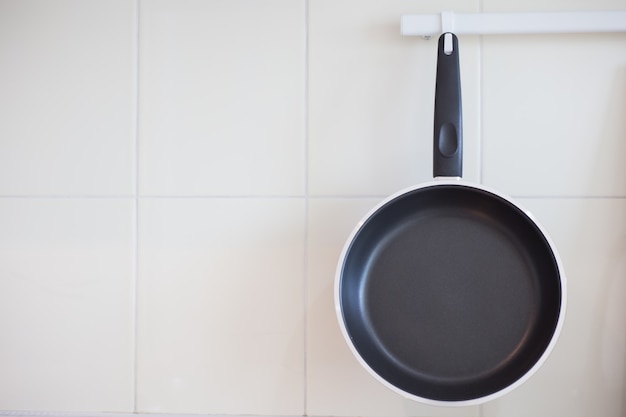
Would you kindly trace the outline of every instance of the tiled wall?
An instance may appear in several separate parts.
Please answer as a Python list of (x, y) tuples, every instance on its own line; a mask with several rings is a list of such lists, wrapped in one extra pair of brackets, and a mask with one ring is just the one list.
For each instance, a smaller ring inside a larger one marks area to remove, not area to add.
[(507, 396), (482, 406), (463, 408), (432, 408), (399, 398), (371, 378), (351, 355), (336, 325), (332, 294), (335, 265), (343, 242), (360, 217), (387, 194), (430, 179), (435, 42), (399, 36), (401, 14), (429, 12), (626, 9), (624, 0), (473, 0), (0, 0), (0, 410), (298, 416), (613, 417), (626, 416), (626, 34), (602, 34), (460, 37), (465, 129), (465, 178), (501, 189), (529, 208), (550, 232), (563, 258), (569, 285), (568, 316), (555, 352), (532, 380)]

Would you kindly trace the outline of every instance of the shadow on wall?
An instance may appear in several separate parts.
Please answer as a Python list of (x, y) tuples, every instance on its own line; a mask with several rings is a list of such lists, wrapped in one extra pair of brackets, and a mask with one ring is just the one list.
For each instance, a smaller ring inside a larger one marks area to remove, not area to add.
[[(596, 276), (591, 275), (586, 278), (593, 280), (597, 278), (601, 285), (592, 305), (586, 307), (591, 311), (597, 311), (597, 325), (593, 327), (589, 343), (591, 352), (598, 352), (599, 362), (589, 360), (585, 374), (592, 377), (591, 386), (600, 387), (607, 397), (596, 400), (613, 404), (615, 415), (626, 416), (626, 318), (626, 222), (626, 204), (620, 204), (626, 197), (626, 118), (624, 112), (626, 108), (626, 66), (618, 70), (612, 83), (611, 94), (606, 107), (603, 128), (598, 137), (597, 153), (595, 157), (597, 168), (596, 172), (601, 172), (604, 166), (619, 167), (620, 171), (608, 177), (615, 181), (619, 199), (607, 201), (610, 206), (614, 201), (621, 209), (610, 211), (607, 231), (615, 230), (618, 236), (617, 240), (604, 255), (601, 263), (602, 267)], [(584, 214), (583, 221), (596, 218), (602, 214), (590, 210)], [(590, 407), (587, 411), (589, 416), (597, 411)], [(622, 381), (621, 385), (613, 382)], [(581, 241), (585, 238), (583, 233)]]

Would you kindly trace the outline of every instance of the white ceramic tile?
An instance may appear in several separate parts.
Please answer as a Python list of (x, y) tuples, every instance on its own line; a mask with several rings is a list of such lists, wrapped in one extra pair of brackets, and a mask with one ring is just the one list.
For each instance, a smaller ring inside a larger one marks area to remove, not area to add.
[(624, 155), (626, 155), (626, 123), (622, 113), (626, 103), (626, 80), (623, 69), (626, 65), (626, 37), (619, 35), (596, 35), (515, 36), (486, 38), (483, 45), (484, 113), (484, 182), (510, 194), (532, 196), (625, 196), (626, 191)]
[(0, 410), (40, 410), (133, 412), (133, 284), (132, 202), (126, 200), (76, 199), (0, 199), (0, 335)]
[[(538, 195), (590, 195), (603, 196), (626, 195), (621, 158), (626, 152), (624, 133), (626, 127), (622, 115), (625, 104), (623, 67), (626, 62), (626, 46), (623, 35), (580, 34), (567, 36), (550, 35), (484, 37), (484, 181), (513, 194)], [(522, 2), (512, 2), (504, 0), (483, 0), (482, 7), (485, 12), (494, 12), (616, 10), (626, 8), (626, 4), (621, 0), (602, 0), (591, 2), (587, 0), (534, 0)]]
[[(385, 195), (407, 186), (432, 179), (433, 113), (437, 43), (435, 39), (426, 41), (418, 37), (403, 37), (400, 33), (400, 18), (402, 14), (433, 12), (440, 10), (477, 11), (477, 4), (459, 1), (436, 1), (418, 2), (405, 0), (358, 2), (350, 1), (320, 0), (309, 3), (309, 191), (315, 195)], [(475, 36), (460, 39), (461, 69), (464, 109), (464, 176), (468, 179), (477, 180), (479, 171), (479, 69), (478, 40)]]
[(304, 201), (300, 199), (203, 199), (142, 199), (140, 207), (140, 220), (138, 348), (138, 411), (165, 413), (303, 415), (304, 389), (304, 312), (303, 299)]
[[(620, 34), (577, 34), (571, 35), (493, 36), (485, 37), (483, 42), (484, 116), (484, 181), (511, 194), (524, 195), (559, 196), (626, 196), (626, 184), (622, 179), (625, 174), (623, 160), (626, 150), (623, 110), (626, 105), (624, 67), (626, 63), (626, 38)], [(591, 10), (609, 10), (626, 9), (626, 4), (620, 0), (601, 0), (593, 2), (586, 0), (533, 0), (525, 2), (512, 2), (500, 0), (484, 0), (482, 6), (484, 11), (503, 12)]]
[(568, 301), (565, 325), (557, 346), (544, 366), (525, 384), (510, 394), (484, 406), (483, 417), (520, 417), (524, 416), (549, 417), (555, 416), (584, 417), (590, 416), (621, 417), (626, 410), (624, 403), (626, 392), (626, 285), (626, 215), (626, 199), (522, 199), (521, 203), (531, 210), (547, 229), (561, 254), (568, 283)]
[(333, 291), (335, 271), (341, 250), (348, 236), (357, 223), (378, 201), (373, 199), (312, 199), (309, 204), (309, 222), (308, 243), (309, 247), (307, 296), (308, 300), (307, 315), (307, 415), (317, 415), (382, 417), (407, 416), (437, 416), (478, 417), (478, 407), (467, 407), (459, 408), (426, 406), (404, 398), (383, 386), (362, 368), (350, 351), (339, 330), (333, 300)]
[(134, 77), (134, 3), (126, 0), (99, 0), (86, 2), (81, 0), (1, 0), (0, 8), (0, 138), (0, 195), (126, 195), (132, 192)]
[(304, 188), (304, 65), (305, 61), (304, 2), (289, 0), (248, 1), (244, 0), (157, 0), (141, 2), (140, 65), (140, 191), (145, 195), (302, 195)]

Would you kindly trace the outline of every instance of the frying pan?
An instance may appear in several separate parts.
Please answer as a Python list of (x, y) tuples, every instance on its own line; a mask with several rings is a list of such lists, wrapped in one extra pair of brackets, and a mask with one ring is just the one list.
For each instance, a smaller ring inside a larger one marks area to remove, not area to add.
[(371, 210), (352, 232), (344, 247), (338, 264), (335, 282), (335, 305), (342, 334), (359, 363), (384, 385), (407, 398), (434, 405), (475, 405), (494, 399), (514, 389), (528, 379), (545, 361), (555, 344), (563, 324), (566, 301), (566, 283), (561, 262), (554, 246), (544, 229), (530, 214), (511, 199), (490, 188), (461, 180), (462, 162), (462, 129), (458, 42), (457, 37), (450, 33), (440, 36), (438, 47), (434, 134), (433, 181), (403, 190), (387, 198)]

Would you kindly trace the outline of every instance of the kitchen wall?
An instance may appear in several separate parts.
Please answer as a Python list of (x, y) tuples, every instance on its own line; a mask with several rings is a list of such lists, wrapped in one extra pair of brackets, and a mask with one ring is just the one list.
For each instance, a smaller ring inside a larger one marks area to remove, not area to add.
[(593, 34), (460, 37), (464, 104), (465, 178), (497, 188), (521, 201), (549, 231), (563, 259), (569, 290), (567, 318), (555, 352), (533, 378), (511, 394), (483, 406), (448, 408), (423, 406), (392, 393), (371, 378), (351, 354), (338, 330), (333, 303), (334, 271), (342, 245), (357, 221), (379, 200), (399, 189), (431, 179), (431, 148), (436, 42), (400, 36), (400, 15), (447, 10), (460, 12), (601, 10), (626, 9), (625, 0), (412, 0), (0, 0), (0, 406), (1, 414), (134, 413), (303, 416), (614, 417), (626, 415), (626, 34)]

